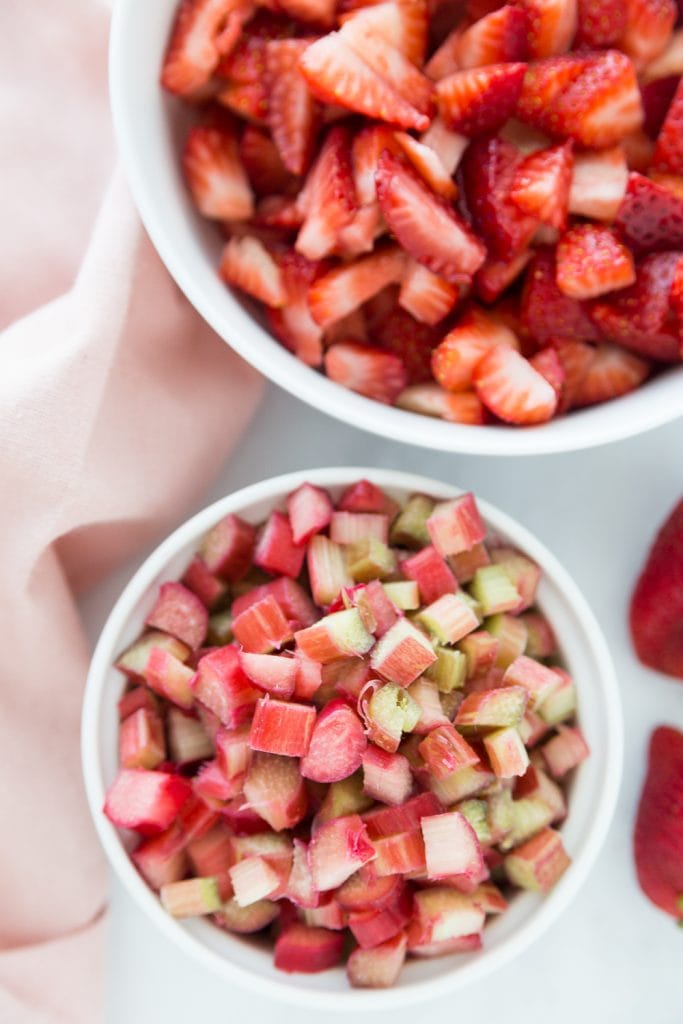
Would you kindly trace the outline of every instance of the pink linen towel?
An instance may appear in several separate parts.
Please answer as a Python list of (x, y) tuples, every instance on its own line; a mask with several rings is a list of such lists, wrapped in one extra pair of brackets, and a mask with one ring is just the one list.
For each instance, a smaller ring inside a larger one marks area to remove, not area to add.
[(106, 96), (106, 45), (109, 11), (95, 0), (34, 1), (4, 0), (0, 17), (0, 136), (3, 140), (0, 267), (0, 439), (0, 617), (5, 645), (0, 685), (0, 1020), (5, 1024), (92, 1024), (101, 1018), (101, 926), (106, 897), (103, 862), (86, 808), (79, 763), (79, 714), (89, 655), (73, 596), (131, 552), (151, 542), (201, 495), (248, 421), (260, 394), (260, 380), (200, 320), (169, 278), (141, 228), (120, 172), (110, 173), (115, 160)]

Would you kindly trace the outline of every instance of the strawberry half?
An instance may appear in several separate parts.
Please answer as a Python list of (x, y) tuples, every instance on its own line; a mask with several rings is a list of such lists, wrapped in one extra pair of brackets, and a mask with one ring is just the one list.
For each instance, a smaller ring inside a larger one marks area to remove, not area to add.
[[(638, 880), (645, 895), (657, 906), (680, 921), (683, 917), (683, 732), (671, 727), (661, 726), (653, 731), (650, 741), (647, 774), (641, 795), (634, 830), (633, 845)], [(682, 528), (680, 521), (676, 532)]]
[[(394, 137), (404, 154), (419, 174), (434, 191), (445, 198), (452, 200), (458, 197), (458, 189), (451, 175), (444, 166), (438, 154), (428, 145), (417, 140), (412, 136), (404, 132), (395, 132)], [(393, 146), (389, 147), (393, 152)]]
[(430, 325), (438, 324), (450, 313), (458, 301), (460, 294), (460, 289), (458, 285), (450, 283), (432, 272), (422, 264), (411, 260), (407, 266), (399, 297), (399, 305), (417, 320)]
[(644, 664), (661, 672), (683, 679), (683, 501), (680, 501), (660, 529), (649, 553), (632, 595), (630, 610), (630, 626), (632, 638), (637, 655)]
[(326, 328), (346, 317), (389, 285), (401, 281), (405, 271), (406, 257), (402, 251), (393, 246), (381, 249), (352, 263), (335, 268), (317, 280), (309, 292), (308, 301), (311, 312), (316, 322)]
[(433, 83), (404, 54), (401, 50), (394, 46), (382, 35), (372, 30), (368, 30), (361, 22), (354, 20), (345, 24), (339, 32), (339, 38), (349, 45), (352, 50), (403, 99), (424, 115), (431, 116), (433, 104)]
[(372, 338), (382, 348), (400, 357), (407, 371), (409, 384), (420, 384), (430, 381), (432, 377), (430, 368), (432, 353), (440, 338), (440, 332), (432, 326), (418, 321), (414, 316), (401, 308), (394, 308), (379, 320), (372, 323)]
[(446, 124), (452, 129), (469, 136), (497, 131), (512, 115), (520, 95), (526, 67), (525, 63), (506, 63), (458, 71), (437, 83), (436, 93), (439, 110)]
[(626, 18), (627, 0), (578, 0), (578, 26), (576, 43), (591, 48), (609, 47), (617, 44), (622, 33)]
[(307, 365), (319, 367), (322, 363), (322, 328), (316, 323), (311, 314), (308, 302), (308, 292), (313, 282), (324, 273), (326, 267), (324, 263), (310, 261), (293, 250), (289, 250), (279, 260), (283, 282), (287, 295), (286, 305), (279, 309), (272, 309), (268, 311), (270, 325), (283, 344)]
[(310, 162), (319, 121), (317, 106), (299, 70), (299, 60), (311, 42), (305, 39), (272, 40), (266, 45), (265, 56), (268, 87), (268, 121), (273, 140), (279, 151), (285, 166), (292, 174), (300, 175), (306, 171)]
[(288, 299), (280, 269), (262, 243), (254, 235), (247, 235), (240, 238), (234, 237), (228, 242), (222, 254), (219, 272), (222, 278), (228, 283), (239, 288), (269, 306), (276, 307), (283, 307)]
[(251, 4), (237, 0), (183, 0), (175, 19), (161, 74), (161, 84), (168, 91), (181, 96), (190, 97), (200, 93), (207, 84), (218, 64), (222, 54), (228, 53), (237, 42), (243, 24), (253, 11)]
[(563, 294), (557, 286), (555, 253), (551, 247), (541, 247), (537, 252), (527, 272), (521, 304), (522, 323), (531, 336), (541, 345), (557, 339), (589, 341), (599, 339), (599, 333), (584, 306), (579, 302)]
[(250, 217), (253, 212), (253, 197), (247, 176), (240, 159), (236, 134), (227, 126), (216, 123), (192, 127), (188, 135), (182, 157), (184, 173), (196, 206), (204, 216), (224, 220), (241, 220)]
[(337, 343), (330, 347), (325, 355), (325, 367), (327, 375), (333, 381), (376, 401), (392, 404), (407, 384), (407, 372), (400, 357), (371, 346), (351, 341)]
[(675, 0), (626, 0), (626, 23), (618, 45), (632, 60), (638, 71), (659, 56), (666, 48), (671, 36), (678, 12)]
[(626, 193), (618, 212), (615, 225), (626, 243), (636, 254), (683, 247), (683, 200), (664, 187), (633, 171), (629, 176)]
[(406, 163), (387, 150), (381, 154), (376, 179), (378, 199), (387, 224), (405, 250), (434, 273), (455, 284), (474, 274), (484, 261), (486, 253), (484, 246), (448, 203), (431, 191)]
[(559, 241), (556, 253), (556, 279), (559, 290), (565, 295), (578, 300), (590, 299), (633, 284), (636, 278), (633, 258), (630, 252), (607, 227), (591, 224), (580, 224), (569, 230)]
[(528, 19), (525, 11), (515, 5), (505, 5), (476, 21), (461, 34), (457, 46), (457, 61), (460, 68), (471, 68), (511, 61), (524, 61), (528, 55)]
[[(633, 391), (650, 375), (650, 362), (615, 345), (601, 344), (592, 351), (578, 378), (571, 381), (571, 390), (567, 397), (572, 407), (582, 407), (614, 399)], [(566, 370), (566, 362), (567, 354), (560, 349), (557, 354)]]
[(530, 154), (519, 164), (511, 185), (510, 198), (523, 212), (554, 228), (561, 229), (566, 225), (573, 166), (572, 143), (562, 145), (540, 150)]
[(536, 58), (544, 58), (562, 54), (570, 48), (577, 29), (577, 0), (520, 0), (520, 5), (526, 12), (529, 24), (528, 37), (530, 56)]
[(277, 148), (270, 137), (263, 130), (248, 124), (243, 131), (239, 149), (241, 160), (254, 192), (260, 196), (290, 194), (298, 188), (296, 179), (285, 167)]
[(483, 357), (474, 370), (474, 382), (476, 393), (486, 407), (500, 419), (510, 423), (529, 425), (545, 422), (554, 414), (558, 401), (555, 389), (529, 362), (512, 347), (504, 346), (495, 346)]
[(305, 213), (304, 221), (297, 237), (295, 249), (310, 260), (317, 260), (335, 251), (340, 230), (349, 223), (357, 208), (357, 202), (351, 167), (350, 138), (348, 130), (341, 126), (336, 126), (329, 131), (317, 158), (297, 199), (297, 204)]
[(678, 175), (683, 175), (683, 83), (679, 82), (657, 139), (653, 160), (653, 165), (659, 170), (668, 172)]
[(571, 138), (581, 145), (588, 147), (604, 148), (615, 144), (642, 126), (644, 115), (637, 79), (633, 65), (626, 55), (616, 50), (608, 50), (591, 57), (587, 65), (578, 76), (560, 95), (553, 106), (552, 123), (553, 132)]
[(561, 134), (559, 120), (555, 113), (556, 105), (562, 95), (587, 67), (589, 62), (587, 57), (580, 54), (570, 55), (546, 59), (530, 64), (524, 79), (517, 109), (517, 116), (526, 123), (548, 134)]
[(402, 52), (414, 64), (419, 65), (423, 63), (427, 45), (428, 29), (428, 13), (426, 0), (397, 0), (397, 2), (382, 2), (358, 8), (340, 16), (340, 23), (344, 25), (351, 21), (361, 31), (370, 34), (378, 35), (391, 45)]

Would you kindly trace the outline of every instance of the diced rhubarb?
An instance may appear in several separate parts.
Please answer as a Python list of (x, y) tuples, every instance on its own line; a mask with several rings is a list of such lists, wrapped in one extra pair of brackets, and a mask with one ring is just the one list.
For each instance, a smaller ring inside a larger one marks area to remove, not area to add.
[(363, 711), (369, 739), (377, 745), (390, 752), (395, 752), (400, 744), (402, 733), (413, 729), (419, 720), (421, 709), (410, 695), (407, 690), (394, 684), (390, 683), (374, 690), (371, 697), (363, 707)]
[(375, 639), (365, 626), (358, 610), (353, 607), (346, 610), (332, 613), (319, 620), (316, 624), (304, 630), (298, 630), (294, 635), (297, 647), (301, 654), (309, 658), (325, 663), (344, 657), (356, 655), (360, 656), (366, 653), (373, 647)]
[(313, 882), (308, 859), (308, 845), (299, 839), (293, 839), (293, 846), (292, 863), (287, 885), (286, 895), (288, 899), (297, 906), (304, 908), (313, 908), (319, 905), (320, 896)]
[(444, 809), (434, 794), (427, 792), (423, 792), (407, 801), (399, 807), (374, 809), (363, 815), (371, 839), (386, 837), (406, 832), (419, 831), (421, 819), (426, 816), (438, 814)]
[(374, 620), (374, 625), (371, 631), (377, 638), (383, 637), (400, 616), (397, 606), (392, 600), (382, 584), (376, 579), (372, 579), (354, 597), (354, 602), (362, 617), (366, 616)]
[(161, 647), (154, 646), (149, 651), (144, 671), (144, 677), (149, 687), (161, 696), (165, 697), (182, 708), (187, 709), (191, 708), (194, 702), (194, 695), (191, 685), (194, 675), (191, 669), (172, 653)]
[(551, 775), (555, 778), (561, 778), (578, 765), (589, 755), (590, 751), (581, 731), (577, 728), (562, 725), (558, 725), (557, 734), (543, 744), (541, 748), (542, 753)]
[(554, 671), (560, 676), (561, 682), (559, 686), (555, 687), (549, 695), (544, 698), (538, 709), (538, 715), (547, 726), (555, 726), (573, 716), (577, 708), (577, 697), (575, 685), (569, 674), (557, 667)]
[(501, 613), (490, 617), (486, 622), (486, 629), (497, 642), (495, 661), (495, 666), (505, 671), (513, 661), (524, 653), (527, 647), (528, 637), (528, 631), (526, 623), (520, 618), (507, 614)]
[(364, 793), (362, 782), (362, 774), (360, 770), (347, 778), (331, 784), (327, 788), (325, 796), (317, 811), (315, 818), (315, 827), (325, 821), (342, 816), (366, 811), (373, 803), (372, 799)]
[(505, 569), (520, 596), (520, 603), (514, 611), (518, 612), (523, 611), (535, 604), (537, 590), (541, 574), (540, 568), (532, 561), (514, 549), (503, 547), (493, 547), (490, 552), (492, 561)]
[(457, 581), (446, 561), (439, 553), (433, 545), (428, 545), (415, 554), (404, 560), (401, 564), (401, 572), (409, 578), (416, 581), (419, 589), (419, 595), (423, 604), (430, 604), (446, 594), (454, 594), (458, 587)]
[(276, 579), (250, 589), (236, 598), (232, 603), (232, 611), (233, 617), (239, 616), (243, 611), (265, 598), (269, 596), (273, 597), (279, 606), (285, 619), (291, 622), (296, 622), (300, 628), (311, 625), (316, 621), (318, 614), (309, 595), (299, 583), (284, 575)]
[(192, 593), (196, 595), (206, 608), (211, 610), (220, 602), (227, 592), (226, 584), (209, 571), (203, 559), (198, 554), (187, 568), (182, 578), (182, 582)]
[(355, 706), (359, 696), (370, 676), (370, 670), (366, 661), (356, 658), (344, 658), (325, 664), (322, 668), (322, 677), (324, 700), (330, 699), (332, 693), (341, 698), (351, 706)]
[(410, 695), (413, 701), (418, 705), (420, 713), (418, 720), (413, 727), (413, 732), (420, 735), (426, 735), (437, 727), (448, 725), (450, 721), (443, 708), (438, 688), (435, 682), (423, 676), (410, 686)]
[(335, 931), (341, 931), (346, 927), (347, 915), (333, 896), (328, 896), (320, 900), (317, 906), (312, 908), (304, 908), (301, 914), (306, 924), (310, 926), (326, 928)]
[(216, 877), (199, 877), (163, 884), (160, 889), (160, 896), (163, 907), (173, 916), (179, 918), (206, 915), (219, 910), (221, 903)]
[(198, 772), (192, 780), (193, 792), (211, 807), (221, 809), (223, 803), (236, 796), (241, 790), (243, 780), (242, 776), (231, 779), (227, 779), (223, 774), (216, 759), (212, 759), (203, 763)]
[(229, 779), (242, 775), (246, 770), (249, 758), (249, 740), (250, 724), (245, 724), (235, 729), (220, 728), (215, 737), (216, 758), (223, 773)]
[(205, 537), (200, 548), (200, 553), (209, 572), (228, 582), (235, 582), (244, 576), (252, 563), (256, 532), (255, 527), (233, 514), (229, 514), (213, 527)]
[(464, 585), (472, 580), (477, 570), (490, 564), (491, 560), (488, 548), (482, 543), (478, 543), (468, 550), (449, 556), (448, 562), (454, 573), (459, 584)]
[(544, 892), (549, 891), (569, 866), (571, 862), (564, 848), (561, 835), (548, 827), (506, 856), (504, 860), (504, 870), (511, 882), (521, 888)]
[(427, 521), (436, 506), (433, 499), (425, 495), (415, 494), (410, 497), (391, 526), (390, 540), (394, 544), (412, 549), (421, 548), (430, 543), (430, 536), (427, 526)]
[(219, 821), (220, 816), (217, 810), (209, 806), (195, 791), (183, 805), (179, 813), (177, 821), (182, 831), (187, 843), (202, 837), (212, 829)]
[(526, 708), (529, 692), (522, 686), (507, 686), (468, 694), (460, 706), (455, 719), (455, 725), (467, 731), (481, 731), (518, 725)]
[(426, 871), (426, 860), (424, 842), (421, 832), (417, 831), (409, 831), (372, 840), (378, 855), (373, 863), (373, 868), (379, 878), (392, 877)]
[(371, 949), (401, 933), (410, 921), (413, 907), (412, 893), (406, 887), (395, 901), (386, 905), (380, 909), (375, 909), (350, 912), (348, 918), (348, 926), (354, 937), (362, 949)]
[(304, 757), (309, 748), (316, 718), (316, 710), (312, 706), (266, 698), (259, 699), (254, 711), (249, 738), (249, 745), (254, 750), (292, 757)]
[(463, 687), (467, 676), (468, 665), (466, 656), (462, 651), (447, 647), (438, 646), (434, 649), (437, 657), (436, 662), (429, 666), (425, 673), (425, 677), (435, 682), (440, 693), (448, 694), (455, 690)]
[(247, 720), (252, 713), (260, 692), (252, 687), (241, 666), (239, 652), (235, 646), (230, 645), (216, 650), (201, 658), (191, 684), (194, 695), (204, 705), (214, 712), (222, 723), (229, 728), (234, 728)]
[(557, 641), (551, 625), (542, 613), (535, 611), (527, 611), (517, 620), (523, 622), (527, 631), (527, 644), (524, 652), (530, 657), (538, 659), (548, 658), (557, 653)]
[(268, 653), (275, 649), (279, 649), (293, 638), (293, 631), (290, 624), (285, 617), (280, 605), (274, 596), (270, 593), (247, 608), (233, 619), (232, 627), (235, 638), (246, 651), (256, 653)]
[(447, 813), (426, 817), (421, 820), (421, 828), (425, 845), (426, 865), (427, 873), (430, 878), (440, 878), (446, 876), (461, 875), (477, 878), (481, 872), (483, 864), (481, 848), (475, 832), (468, 821), (460, 812), (453, 811)]
[(124, 721), (128, 717), (141, 708), (157, 713), (159, 712), (159, 701), (153, 692), (146, 686), (135, 686), (125, 692), (118, 702), (117, 708), (120, 722)]
[(337, 510), (364, 513), (381, 513), (393, 518), (399, 510), (399, 505), (383, 491), (369, 480), (359, 480), (345, 489), (337, 503)]
[(116, 660), (115, 666), (130, 678), (137, 681), (145, 680), (150, 685), (145, 675), (151, 653), (157, 649), (165, 654), (175, 662), (183, 663), (189, 656), (190, 650), (186, 645), (170, 635), (154, 630), (145, 633), (125, 650)]
[(295, 679), (294, 696), (303, 700), (311, 700), (322, 684), (322, 667), (319, 662), (306, 657), (299, 651), (295, 651), (295, 661), (297, 668), (297, 673)]
[(226, 874), (232, 862), (230, 835), (222, 824), (219, 824), (203, 835), (187, 843), (187, 854), (196, 875), (203, 876), (211, 875), (218, 876)]
[(301, 821), (307, 812), (308, 802), (305, 785), (300, 773), (298, 764), (293, 758), (260, 752), (254, 752), (248, 768), (244, 786), (244, 795), (250, 808), (254, 811), (276, 831), (293, 827)]
[(363, 513), (344, 511), (334, 511), (330, 525), (330, 538), (335, 544), (348, 545), (368, 537), (373, 537), (385, 543), (388, 538), (389, 517), (383, 514), (373, 513)]
[(169, 755), (172, 761), (180, 766), (203, 760), (211, 757), (214, 751), (213, 741), (199, 720), (175, 708), (168, 708), (166, 722), (168, 739)]
[(466, 656), (468, 685), (472, 686), (483, 677), (488, 677), (495, 667), (499, 644), (497, 639), (485, 630), (477, 630), (464, 637), (459, 645), (459, 649)]
[(444, 779), (438, 780), (429, 773), (426, 781), (430, 789), (443, 806), (448, 806), (486, 790), (495, 780), (494, 774), (482, 765), (476, 765), (459, 769)]
[(164, 832), (151, 838), (143, 839), (131, 853), (131, 857), (136, 867), (145, 880), (153, 889), (158, 890), (164, 885), (184, 878), (188, 868), (188, 859), (184, 846), (184, 837), (178, 825), (174, 824)]
[(280, 876), (264, 857), (256, 855), (245, 858), (236, 863), (228, 870), (234, 891), (234, 898), (240, 907), (246, 907), (274, 893), (280, 884)]
[(136, 769), (134, 768), (154, 769), (164, 761), (166, 754), (162, 719), (157, 712), (141, 707), (121, 722), (119, 729), (119, 763), (122, 768)]
[(374, 669), (388, 680), (402, 686), (407, 686), (417, 678), (436, 658), (431, 645), (426, 637), (415, 627), (405, 619), (399, 619), (377, 643), (371, 655), (371, 664)]
[(396, 569), (396, 554), (383, 542), (372, 535), (353, 542), (347, 546), (347, 563), (350, 574), (355, 582), (376, 582), (393, 574)]
[(545, 803), (552, 813), (550, 824), (563, 820), (566, 815), (566, 802), (564, 794), (559, 785), (555, 782), (538, 766), (530, 763), (525, 774), (516, 781), (514, 793), (517, 800), (525, 797), (537, 798)]
[(374, 847), (368, 837), (365, 824), (358, 815), (351, 815), (325, 822), (312, 836), (308, 852), (310, 869), (315, 887), (322, 892), (337, 888), (365, 863), (374, 859), (375, 855)]
[(289, 517), (283, 513), (275, 510), (271, 514), (258, 537), (253, 558), (254, 564), (274, 575), (284, 575), (295, 579), (300, 574), (306, 554), (305, 546), (294, 542)]
[(164, 831), (174, 820), (191, 791), (190, 783), (179, 776), (165, 772), (140, 769), (122, 769), (107, 792), (103, 811), (112, 823), (122, 828), (129, 828), (143, 835), (153, 835)]
[(347, 569), (343, 549), (324, 535), (316, 535), (308, 542), (307, 553), (307, 564), (313, 598), (317, 605), (329, 605), (336, 599), (343, 587), (352, 586), (353, 582)]
[(293, 695), (298, 671), (298, 666), (295, 659), (269, 654), (261, 654), (240, 652), (240, 664), (250, 683), (258, 689), (279, 698), (288, 699)]
[(406, 611), (419, 609), (420, 599), (418, 584), (412, 581), (401, 581), (384, 582), (382, 586), (385, 593), (390, 600), (399, 610)]
[(335, 966), (341, 962), (344, 942), (344, 934), (295, 922), (286, 927), (280, 934), (275, 943), (275, 967), (286, 972), (315, 973)]
[(390, 753), (370, 743), (364, 753), (362, 762), (365, 792), (376, 800), (389, 805), (402, 804), (409, 796), (413, 787), (413, 780), (409, 762), (402, 754)]
[(407, 940), (404, 932), (400, 932), (392, 938), (372, 948), (366, 949), (359, 947), (350, 954), (346, 967), (348, 979), (353, 987), (388, 988), (395, 984), (400, 974), (406, 955)]
[(188, 588), (177, 582), (166, 582), (161, 585), (155, 604), (145, 619), (145, 625), (170, 634), (194, 650), (202, 646), (206, 637), (208, 626), (208, 612), (201, 600)]
[(477, 754), (460, 734), (450, 725), (442, 725), (432, 730), (420, 743), (418, 748), (428, 768), (436, 778), (443, 779), (460, 768), (477, 764), (480, 760)]
[(468, 550), (486, 538), (486, 528), (480, 517), (474, 497), (470, 492), (458, 498), (437, 504), (427, 520), (427, 528), (433, 544), (442, 555), (447, 556)]
[(477, 628), (480, 620), (467, 596), (463, 594), (447, 593), (442, 596), (422, 610), (418, 615), (418, 619), (441, 644), (454, 644)]
[(341, 885), (336, 892), (336, 898), (340, 906), (346, 911), (357, 911), (378, 910), (395, 902), (404, 888), (404, 879), (394, 876), (378, 877), (375, 868), (377, 863), (373, 861), (367, 866), (361, 868)]
[(523, 775), (529, 764), (529, 758), (523, 742), (518, 730), (513, 725), (492, 731), (483, 737), (484, 746), (492, 768), (498, 778), (508, 778)]
[(537, 710), (540, 706), (562, 683), (562, 678), (558, 673), (526, 655), (522, 655), (510, 664), (504, 675), (504, 683), (508, 685), (521, 686), (525, 688), (529, 694), (529, 710)]
[(518, 608), (520, 603), (521, 597), (504, 567), (499, 565), (490, 565), (478, 569), (475, 573), (470, 585), (470, 593), (480, 606), (482, 614), (486, 617)]
[(294, 544), (298, 545), (305, 544), (314, 534), (318, 534), (328, 526), (331, 520), (333, 512), (333, 505), (327, 492), (321, 488), (305, 483), (295, 491), (290, 494), (287, 499), (287, 507)]
[(484, 925), (485, 915), (483, 911), (469, 896), (446, 887), (435, 887), (422, 890), (415, 894), (415, 915), (408, 931), (408, 947), (411, 951), (416, 947), (458, 939), (480, 933)]
[(351, 708), (341, 700), (333, 700), (328, 703), (318, 716), (313, 729), (308, 749), (299, 766), (302, 776), (317, 782), (330, 783), (344, 779), (351, 775), (360, 767), (367, 744), (362, 722)]

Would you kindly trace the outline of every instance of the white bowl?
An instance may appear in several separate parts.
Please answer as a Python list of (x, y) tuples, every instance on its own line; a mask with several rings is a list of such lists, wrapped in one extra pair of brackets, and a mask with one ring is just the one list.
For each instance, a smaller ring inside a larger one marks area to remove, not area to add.
[(532, 428), (480, 427), (457, 425), (383, 405), (351, 392), (300, 362), (264, 329), (253, 304), (237, 298), (219, 279), (216, 268), (222, 243), (218, 229), (197, 215), (189, 200), (179, 168), (179, 150), (190, 119), (185, 105), (166, 96), (159, 87), (159, 72), (177, 0), (155, 0), (146, 4), (135, 0), (117, 0), (113, 18), (110, 55), (110, 87), (115, 129), (132, 193), (150, 237), (180, 288), (214, 330), (260, 372), (299, 398), (342, 421), (386, 437), (434, 449), (484, 455), (525, 455), (574, 450), (598, 445), (637, 434), (674, 419), (683, 414), (683, 368), (670, 369), (629, 396)]
[(524, 551), (543, 568), (538, 601), (554, 627), (567, 667), (578, 684), (579, 720), (592, 754), (577, 770), (571, 789), (568, 816), (561, 829), (573, 863), (548, 896), (525, 892), (515, 897), (506, 913), (486, 926), (483, 949), (475, 953), (408, 962), (395, 989), (387, 990), (354, 990), (349, 988), (342, 967), (316, 975), (285, 975), (273, 967), (272, 950), (224, 932), (202, 920), (178, 921), (169, 916), (133, 866), (121, 834), (101, 813), (105, 792), (117, 773), (117, 703), (123, 688), (122, 676), (111, 667), (117, 654), (138, 635), (161, 582), (179, 578), (204, 533), (223, 516), (233, 511), (256, 524), (304, 479), (327, 488), (336, 497), (349, 482), (368, 477), (400, 501), (417, 490), (445, 499), (461, 492), (447, 484), (402, 472), (351, 468), (325, 469), (298, 472), (260, 482), (219, 500), (182, 525), (154, 551), (133, 576), (109, 616), (95, 650), (87, 682), (82, 721), (82, 759), (87, 794), (96, 829), (109, 860), (130, 895), (171, 942), (230, 982), (238, 982), (257, 992), (310, 1008), (337, 1010), (397, 1008), (448, 992), (480, 979), (521, 952), (554, 922), (575, 896), (600, 850), (615, 806), (622, 765), (622, 729), (620, 705), (613, 667), (601, 630), (578, 588), (551, 553), (521, 525), (485, 502), (477, 503), (488, 525), (497, 535)]

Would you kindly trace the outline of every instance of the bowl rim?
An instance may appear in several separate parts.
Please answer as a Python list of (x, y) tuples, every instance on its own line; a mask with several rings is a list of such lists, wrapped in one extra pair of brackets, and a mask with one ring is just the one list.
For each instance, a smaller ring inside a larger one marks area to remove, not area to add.
[(496, 949), (488, 950), (459, 971), (417, 981), (396, 989), (332, 991), (311, 990), (271, 979), (227, 959), (185, 931), (162, 909), (160, 902), (135, 869), (115, 827), (104, 816), (101, 810), (106, 789), (100, 764), (99, 743), (101, 704), (120, 634), (137, 602), (180, 549), (210, 528), (222, 516), (261, 501), (275, 502), (305, 481), (325, 487), (342, 486), (366, 477), (381, 487), (430, 493), (445, 498), (462, 494), (462, 489), (438, 480), (400, 471), (362, 467), (334, 467), (310, 470), (301, 470), (262, 480), (224, 496), (190, 517), (170, 534), (143, 560), (119, 595), (104, 624), (92, 658), (85, 689), (81, 725), (81, 759), (87, 799), (98, 837), (112, 868), (134, 902), (177, 947), (225, 979), (257, 993), (294, 1005), (331, 1011), (396, 1009), (443, 995), (482, 978), (514, 958), (536, 940), (569, 905), (590, 872), (605, 839), (616, 806), (623, 763), (623, 729), (621, 705), (614, 666), (599, 624), (576, 584), (549, 549), (517, 521), (484, 500), (476, 499), (487, 525), (514, 538), (515, 543), (541, 565), (543, 572), (561, 591), (579, 622), (608, 711), (605, 723), (605, 770), (591, 823), (561, 887), (537, 907), (531, 917)]
[(472, 426), (447, 423), (442, 420), (388, 406), (349, 391), (299, 361), (268, 333), (228, 291), (229, 303), (214, 302), (174, 242), (158, 200), (158, 190), (130, 129), (132, 118), (138, 116), (138, 98), (131, 95), (129, 33), (139, 31), (140, 6), (137, 0), (117, 0), (113, 11), (109, 52), (110, 99), (115, 133), (130, 190), (148, 234), (161, 259), (190, 302), (215, 332), (254, 368), (294, 396), (334, 418), (380, 436), (435, 450), (494, 456), (527, 456), (579, 450), (603, 445), (643, 433), (683, 416), (683, 402), (674, 399), (683, 392), (683, 368), (672, 370), (643, 386), (650, 389), (649, 401), (642, 401), (642, 388), (613, 402), (574, 412), (571, 419), (554, 420), (536, 427)]

